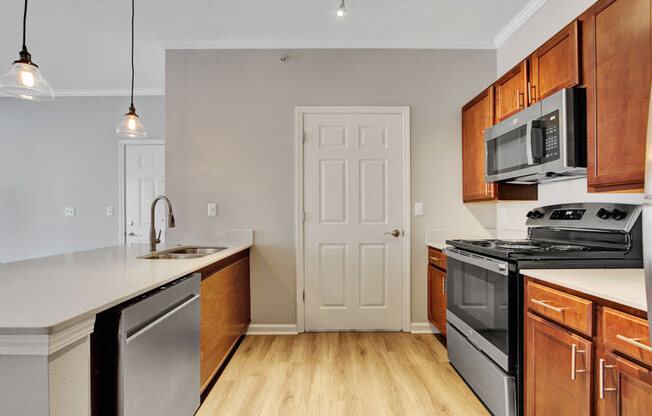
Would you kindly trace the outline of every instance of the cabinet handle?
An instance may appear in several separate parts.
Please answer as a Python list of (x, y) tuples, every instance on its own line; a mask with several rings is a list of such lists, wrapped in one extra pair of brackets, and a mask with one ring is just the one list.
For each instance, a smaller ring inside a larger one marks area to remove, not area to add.
[(439, 261), (441, 261), (441, 258), (433, 257), (431, 255), (430, 260), (438, 262)]
[(521, 104), (520, 95), (521, 97), (520, 89), (517, 88), (517, 108), (521, 109)]
[(617, 333), (616, 338), (629, 344), (635, 346), (648, 352), (652, 352), (652, 347), (646, 345), (640, 342), (641, 338), (629, 338), (618, 334)]
[(528, 80), (528, 105), (530, 105), (532, 104), (531, 91), (531, 84)]
[(546, 300), (541, 300), (531, 299), (531, 302), (544, 307), (555, 311), (560, 313), (569, 308), (561, 307), (555, 307), (548, 304), (545, 302), (550, 302)]
[(442, 293), (445, 294), (446, 294), (447, 290), (447, 280), (445, 279), (443, 280), (442, 289)]
[(576, 354), (579, 353), (584, 353), (587, 351), (585, 350), (578, 350), (576, 344), (572, 344), (572, 349), (571, 370), (571, 380), (576, 380), (576, 374), (579, 373), (586, 373), (587, 371), (586, 369), (582, 370), (577, 370), (576, 367)]
[(617, 388), (605, 388), (605, 371), (607, 368), (611, 369), (617, 367), (613, 365), (606, 365), (605, 360), (601, 358), (599, 361), (599, 395), (600, 399), (605, 400), (605, 392), (613, 392), (617, 391)]
[(537, 101), (536, 94), (536, 85), (532, 85), (530, 88), (531, 92), (532, 102), (536, 102)]

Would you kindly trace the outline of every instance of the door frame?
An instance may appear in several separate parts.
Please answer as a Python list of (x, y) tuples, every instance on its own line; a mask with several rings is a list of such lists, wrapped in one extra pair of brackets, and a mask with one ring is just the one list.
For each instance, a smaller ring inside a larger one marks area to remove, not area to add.
[(411, 332), (411, 182), (410, 177), (411, 169), (410, 106), (295, 106), (295, 233), (296, 273), (296, 295), (297, 331), (301, 333), (305, 332), (305, 305), (304, 301), (305, 277), (305, 253), (304, 240), (305, 236), (304, 217), (304, 150), (303, 146), (304, 116), (310, 114), (394, 114), (402, 115), (403, 131), (403, 240), (402, 265), (402, 332)]
[(132, 145), (165, 145), (165, 139), (121, 139), (118, 144), (119, 152), (118, 187), (118, 209), (119, 225), (118, 229), (119, 237), (118, 241), (120, 246), (126, 244), (126, 229), (125, 225), (126, 213), (126, 147)]

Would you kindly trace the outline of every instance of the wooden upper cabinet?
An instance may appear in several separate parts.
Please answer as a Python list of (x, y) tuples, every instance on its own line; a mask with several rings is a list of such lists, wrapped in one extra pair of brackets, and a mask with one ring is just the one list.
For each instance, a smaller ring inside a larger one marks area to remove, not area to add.
[(485, 155), (484, 130), (494, 125), (494, 88), (490, 87), (465, 105), (462, 110), (462, 124), (463, 186), (463, 202), (485, 201), (494, 199), (494, 185), (485, 183)]
[(571, 415), (578, 416), (591, 414), (592, 362), (593, 346), (592, 342), (586, 340), (558, 326), (527, 312), (525, 352), (526, 361), (525, 368), (525, 383), (526, 389), (525, 408), (525, 414), (529, 416), (542, 415)]
[(528, 105), (545, 98), (564, 88), (569, 88), (580, 84), (580, 63), (579, 40), (579, 21), (575, 20), (534, 52), (529, 58), (530, 66), (529, 83), (527, 93)]
[(645, 148), (652, 65), (650, 0), (603, 0), (598, 2), (579, 18), (582, 22), (584, 73), (587, 92), (587, 115), (588, 181), (589, 191), (595, 192), (640, 189), (644, 186)]
[(527, 105), (528, 64), (528, 61), (523, 61), (504, 75), (494, 84), (495, 90), (495, 117), (497, 123), (524, 109)]

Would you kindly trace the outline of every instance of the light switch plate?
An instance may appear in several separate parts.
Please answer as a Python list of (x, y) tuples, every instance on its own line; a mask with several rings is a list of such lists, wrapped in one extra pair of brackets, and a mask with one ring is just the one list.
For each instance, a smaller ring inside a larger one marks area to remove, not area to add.
[(217, 215), (217, 208), (216, 203), (208, 203), (208, 207), (207, 211), (208, 216), (209, 216), (213, 217)]
[(415, 202), (414, 209), (414, 215), (417, 216), (423, 216), (424, 214), (424, 203), (422, 202)]
[(64, 216), (69, 217), (73, 217), (76, 215), (76, 211), (74, 207), (65, 207), (64, 210)]
[(114, 214), (113, 210), (113, 206), (107, 206), (106, 209), (106, 215), (109, 216), (113, 216)]

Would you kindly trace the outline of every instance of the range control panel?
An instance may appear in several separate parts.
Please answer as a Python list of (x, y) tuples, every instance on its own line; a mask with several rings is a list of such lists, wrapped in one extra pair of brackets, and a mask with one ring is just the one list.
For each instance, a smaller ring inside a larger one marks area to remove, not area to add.
[(526, 224), (529, 227), (556, 227), (629, 231), (641, 215), (642, 209), (641, 205), (610, 203), (573, 203), (539, 207), (528, 212)]
[(586, 209), (562, 209), (560, 210), (554, 210), (550, 216), (550, 220), (581, 220), (586, 212)]

